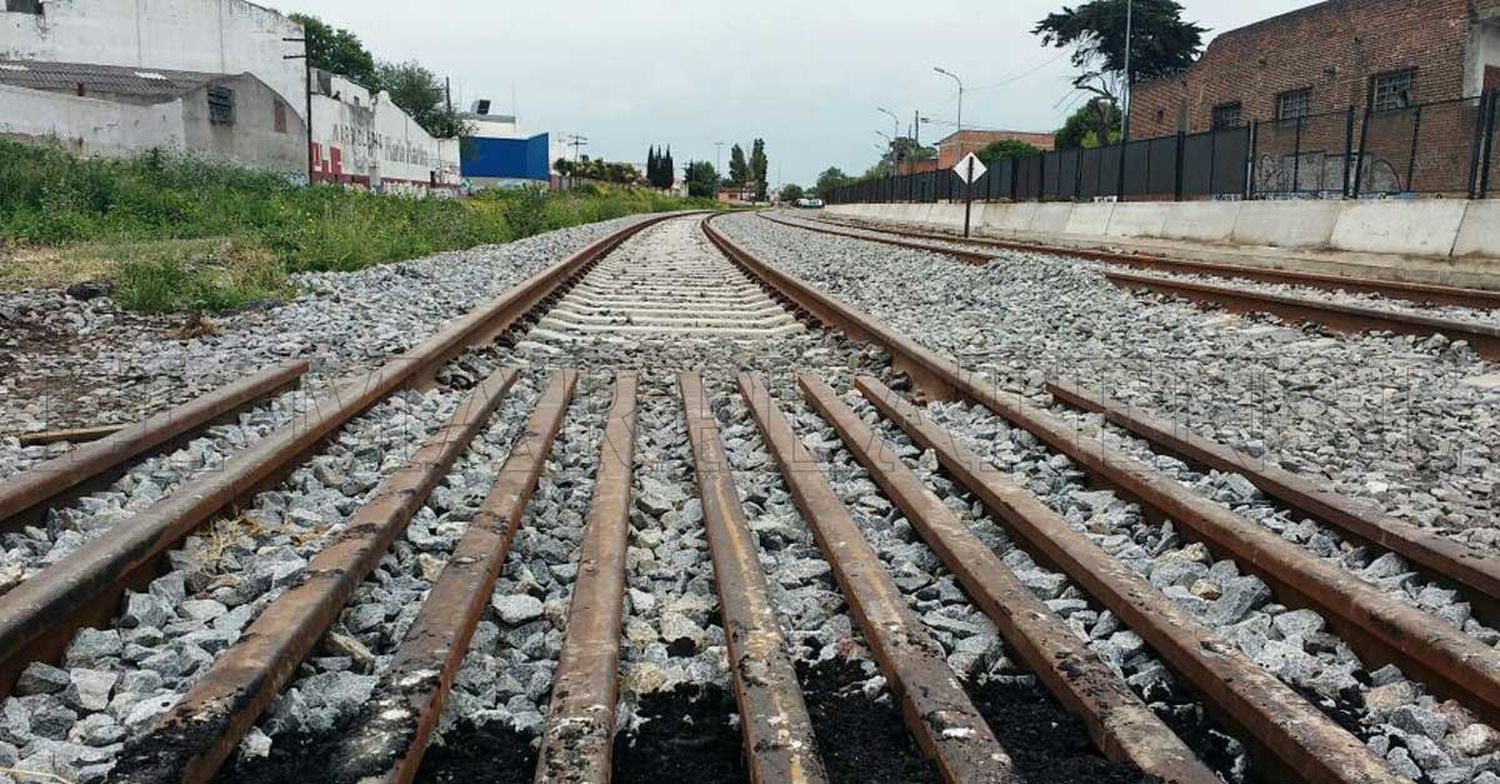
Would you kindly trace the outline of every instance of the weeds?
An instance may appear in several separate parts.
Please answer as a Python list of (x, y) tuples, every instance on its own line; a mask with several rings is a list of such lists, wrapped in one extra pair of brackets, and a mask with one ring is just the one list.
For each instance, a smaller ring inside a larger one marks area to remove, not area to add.
[(292, 293), (290, 274), (313, 271), (354, 271), (371, 265), (532, 236), (545, 231), (632, 214), (706, 206), (642, 190), (589, 187), (561, 195), (531, 188), (486, 192), (469, 199), (416, 198), (375, 195), (334, 186), (298, 187), (277, 174), (157, 152), (122, 160), (81, 160), (60, 149), (0, 140), (0, 247), (11, 248), (0, 286), (64, 285), (88, 278), (108, 282), (122, 307), (145, 312), (193, 311), (222, 312), (260, 301), (283, 299)]

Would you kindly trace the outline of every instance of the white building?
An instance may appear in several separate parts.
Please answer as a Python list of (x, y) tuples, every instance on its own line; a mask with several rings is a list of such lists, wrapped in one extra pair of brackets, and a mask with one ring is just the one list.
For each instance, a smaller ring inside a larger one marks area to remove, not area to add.
[(383, 191), (414, 191), (432, 188), (456, 188), (461, 182), (459, 140), (435, 140), (409, 116), (392, 102), (388, 93), (373, 94), (350, 79), (315, 70), (313, 94), (313, 145), (314, 180), (356, 184)]
[(304, 62), (282, 57), (303, 54), (303, 44), (283, 39), (303, 37), (302, 27), (279, 12), (240, 0), (8, 0), (0, 10), (0, 59), (84, 63), (227, 74), (250, 73), (272, 88), (294, 107), (304, 106)]

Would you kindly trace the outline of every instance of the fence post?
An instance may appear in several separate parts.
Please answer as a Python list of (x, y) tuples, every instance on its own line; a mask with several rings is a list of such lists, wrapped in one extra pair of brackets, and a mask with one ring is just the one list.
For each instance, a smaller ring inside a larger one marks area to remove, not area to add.
[(1117, 202), (1125, 202), (1126, 166), (1126, 161), (1127, 157), (1126, 152), (1128, 144), (1123, 137), (1120, 143), (1119, 168), (1117, 190)]
[(1346, 199), (1350, 198), (1350, 169), (1352, 162), (1355, 107), (1351, 104), (1347, 112), (1346, 124), (1345, 149), (1343, 170), (1342, 197)]
[(1183, 201), (1183, 185), (1185, 154), (1185, 141), (1186, 135), (1184, 131), (1178, 130), (1176, 137), (1175, 180), (1174, 201)]
[(1080, 147), (1074, 149), (1075, 163), (1075, 181), (1073, 195), (1073, 202), (1081, 201), (1082, 197), (1082, 171), (1083, 159), (1082, 161), (1083, 149)]
[(1011, 156), (1010, 161), (1010, 199), (1012, 203), (1018, 203), (1019, 156)]
[(1209, 169), (1208, 174), (1207, 196), (1209, 200), (1213, 200), (1217, 193), (1216, 182), (1217, 144), (1217, 140), (1219, 133), (1219, 129), (1211, 129), (1209, 133), (1210, 143)]
[(1045, 182), (1046, 178), (1046, 154), (1038, 155), (1039, 160), (1038, 169), (1038, 202), (1046, 202)]
[(1254, 120), (1250, 129), (1249, 161), (1247, 161), (1248, 174), (1246, 178), (1245, 197), (1248, 200), (1255, 198), (1255, 188), (1256, 174), (1258, 167), (1258, 145), (1260, 120)]
[(1417, 149), (1422, 119), (1423, 105), (1417, 105), (1415, 112), (1409, 158), (1405, 192), (1415, 192), (1414, 179)]
[(1362, 194), (1364, 171), (1364, 164), (1372, 115), (1372, 106), (1367, 104), (1362, 120), (1359, 149), (1356, 159), (1355, 179), (1352, 197), (1356, 199), (1360, 198)]
[(1294, 160), (1293, 177), (1291, 185), (1291, 191), (1293, 195), (1300, 193), (1300, 159), (1302, 135), (1304, 124), (1304, 117), (1299, 115), (1296, 119), (1296, 124), (1294, 134)]
[(1497, 106), (1500, 102), (1500, 89), (1489, 91), (1488, 109), (1486, 121), (1484, 143), (1483, 164), (1479, 194), (1480, 198), (1488, 198), (1490, 179), (1491, 166), (1493, 159), (1494, 137), (1496, 121)]
[(1470, 159), (1471, 164), (1467, 180), (1467, 197), (1472, 200), (1476, 198), (1478, 175), (1480, 170), (1483, 139), (1483, 135), (1488, 109), (1489, 93), (1481, 93), (1476, 109), (1476, 116), (1471, 140)]

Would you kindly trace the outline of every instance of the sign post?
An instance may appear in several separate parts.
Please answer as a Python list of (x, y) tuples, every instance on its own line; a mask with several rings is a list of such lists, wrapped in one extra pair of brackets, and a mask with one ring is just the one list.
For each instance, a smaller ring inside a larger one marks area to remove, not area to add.
[(954, 167), (954, 171), (965, 184), (965, 204), (964, 237), (970, 237), (970, 230), (972, 202), (972, 184), (987, 172), (987, 167), (973, 153), (969, 153)]

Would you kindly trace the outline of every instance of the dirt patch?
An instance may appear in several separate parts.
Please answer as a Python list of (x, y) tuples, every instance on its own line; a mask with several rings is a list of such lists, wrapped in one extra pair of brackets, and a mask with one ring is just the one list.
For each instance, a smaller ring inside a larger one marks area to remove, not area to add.
[(1134, 784), (1153, 780), (1128, 763), (1113, 762), (1101, 756), (1094, 746), (1081, 719), (1066, 709), (1030, 678), (1007, 677), (969, 688), (970, 695), (1003, 746), (1012, 756), (1017, 770), (1029, 784), (1073, 784), (1078, 781), (1096, 784)]
[(310, 768), (316, 771), (319, 763), (333, 746), (338, 736), (336, 732), (325, 734), (280, 735), (275, 738), (269, 755), (264, 758), (246, 758), (237, 754), (224, 767), (216, 780), (217, 784), (302, 784), (309, 781)]
[[(1142, 696), (1162, 720), (1194, 753), (1200, 760), (1225, 781), (1255, 780), (1253, 758), (1242, 755), (1240, 748), (1221, 724), (1206, 715), (1197, 698), (1174, 680), (1164, 684), (1159, 683), (1148, 689)], [(1236, 773), (1239, 765), (1248, 765), (1244, 778)]]
[(667, 782), (691, 781), (697, 784), (731, 783), (738, 784), (749, 780), (743, 762), (739, 728), (729, 720), (737, 710), (732, 694), (717, 687), (702, 688), (683, 686), (669, 692), (646, 696), (637, 710), (637, 715), (647, 720), (634, 732), (616, 734), (613, 755), (613, 781), (619, 784), (660, 784)]
[(900, 782), (914, 784), (936, 784), (942, 780), (936, 766), (923, 755), (906, 725), (898, 707), (889, 701), (879, 702), (866, 696), (861, 687), (869, 679), (858, 662), (836, 658), (810, 667), (799, 665), (799, 674), (821, 756), (832, 782), (854, 784), (881, 782)]
[(532, 746), (534, 738), (498, 724), (491, 724), (478, 727), (465, 723), (444, 734), (443, 746), (433, 745), (427, 750), (416, 778), (418, 784), (521, 784), (533, 781), (538, 751)]

